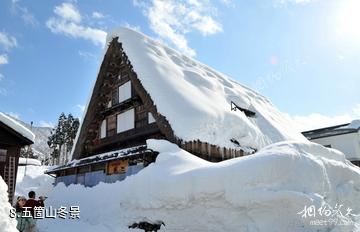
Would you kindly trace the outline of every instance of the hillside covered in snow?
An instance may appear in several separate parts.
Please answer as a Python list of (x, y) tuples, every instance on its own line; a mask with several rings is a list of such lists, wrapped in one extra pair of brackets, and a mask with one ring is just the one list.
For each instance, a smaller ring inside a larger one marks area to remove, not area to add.
[(29, 130), (35, 135), (35, 139), (34, 143), (31, 147), (35, 155), (39, 157), (39, 160), (42, 160), (48, 158), (51, 152), (51, 150), (48, 145), (47, 142), (53, 128), (49, 127), (44, 127), (32, 126), (31, 128), (31, 125), (19, 119), (13, 118), (15, 120), (23, 126)]

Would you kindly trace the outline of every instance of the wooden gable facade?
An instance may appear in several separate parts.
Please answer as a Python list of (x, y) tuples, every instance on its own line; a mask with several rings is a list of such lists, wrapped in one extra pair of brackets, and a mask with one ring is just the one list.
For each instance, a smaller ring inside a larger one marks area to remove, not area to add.
[(73, 154), (73, 159), (79, 159), (98, 154), (122, 148), (126, 148), (146, 144), (146, 139), (153, 138), (167, 138), (159, 125), (154, 118), (161, 120), (156, 111), (150, 98), (138, 80), (126, 55), (121, 49), (121, 45), (114, 39), (110, 44), (102, 64), (100, 70), (93, 92), (78, 138)]
[(26, 138), (4, 123), (0, 122), (0, 175), (8, 186), (8, 190), (9, 202), (12, 203), (15, 191), (16, 180), (17, 176), (18, 163), (20, 154), (20, 149), (24, 146), (33, 144), (33, 142)]
[[(243, 150), (230, 148), (221, 147), (198, 140), (190, 141), (184, 141), (176, 136), (168, 121), (157, 109), (156, 104), (141, 83), (129, 59), (122, 47), (122, 44), (118, 42), (118, 38), (114, 38), (110, 43), (101, 65), (99, 73), (81, 126), (73, 152), (73, 159), (79, 160), (93, 157), (97, 155), (123, 149), (146, 145), (146, 140), (151, 138), (160, 139), (165, 139), (178, 145), (191, 153), (207, 160), (215, 162), (246, 155)], [(57, 176), (76, 175), (82, 172), (90, 172), (93, 168), (94, 164), (90, 164), (80, 167), (68, 167), (64, 166), (48, 172), (50, 174), (56, 174)], [(147, 148), (145, 153), (141, 153), (144, 166), (155, 161), (157, 152), (150, 152)], [(109, 163), (104, 161), (100, 168), (94, 168), (109, 174)], [(134, 163), (132, 156), (127, 156), (126, 160), (117, 163)], [(135, 158), (139, 158), (138, 153)]]

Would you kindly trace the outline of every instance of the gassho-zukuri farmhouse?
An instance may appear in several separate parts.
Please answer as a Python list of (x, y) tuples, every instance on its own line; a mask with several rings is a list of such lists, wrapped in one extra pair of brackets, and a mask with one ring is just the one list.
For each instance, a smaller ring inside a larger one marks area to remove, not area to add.
[(263, 96), (233, 80), (229, 77), (148, 37), (136, 31), (125, 28), (120, 28), (108, 34), (106, 51), (80, 126), (72, 153), (72, 161), (67, 164), (48, 171), (50, 175), (56, 175), (56, 183), (62, 182), (67, 185), (74, 183), (93, 186), (101, 182), (110, 183), (134, 174), (156, 160), (158, 152), (146, 146), (146, 139), (164, 139), (176, 144), (183, 149), (206, 160), (215, 162), (252, 154), (263, 147), (272, 143), (287, 140), (305, 140), (305, 138), (292, 127), (292, 123)]

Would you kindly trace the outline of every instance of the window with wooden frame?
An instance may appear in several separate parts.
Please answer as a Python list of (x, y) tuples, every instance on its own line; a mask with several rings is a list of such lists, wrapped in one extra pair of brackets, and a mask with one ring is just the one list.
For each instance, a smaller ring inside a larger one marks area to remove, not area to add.
[(134, 128), (135, 126), (134, 114), (134, 109), (131, 109), (117, 115), (117, 133), (120, 133)]
[(131, 98), (131, 83), (132, 82), (128, 81), (127, 82), (123, 84), (118, 87), (118, 102), (120, 103)]

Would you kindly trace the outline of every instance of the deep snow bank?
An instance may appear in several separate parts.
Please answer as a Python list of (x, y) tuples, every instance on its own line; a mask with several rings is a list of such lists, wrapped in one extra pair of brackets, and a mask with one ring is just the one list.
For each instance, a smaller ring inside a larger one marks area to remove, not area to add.
[(26, 176), (25, 173), (25, 166), (19, 166), (18, 169), (16, 187), (15, 192), (16, 190), (15, 196), (23, 196), (27, 197), (29, 191), (35, 191), (38, 196), (47, 196), (52, 191), (53, 187), (54, 178), (49, 176), (43, 173), (49, 168), (46, 166), (38, 166), (33, 164), (40, 164), (34, 160), (28, 161), (34, 165), (27, 165), (26, 170)]
[(3, 232), (18, 232), (17, 228), (16, 230), (16, 225), (17, 223), (15, 219), (11, 219), (9, 216), (11, 206), (8, 202), (7, 186), (3, 180), (1, 176), (0, 177), (0, 231)]
[[(148, 140), (148, 146), (160, 152), (156, 162), (136, 175), (114, 184), (100, 184), (92, 188), (87, 188), (77, 185), (66, 187), (60, 184), (55, 188), (46, 204), (56, 206), (64, 206), (79, 205), (81, 210), (81, 221), (60, 220), (40, 221), (40, 228), (45, 231), (77, 231), (85, 226), (87, 231), (128, 231), (127, 227), (129, 223), (145, 217), (153, 220), (160, 219), (165, 221), (167, 231), (356, 231), (360, 218), (352, 217), (355, 222), (347, 226), (333, 225), (313, 226), (309, 218), (303, 218), (298, 214), (304, 207), (313, 205), (318, 208), (326, 204), (334, 209), (337, 203), (351, 208), (353, 213), (360, 214), (360, 170), (346, 161), (342, 153), (311, 143), (279, 143), (266, 147), (255, 155), (216, 163), (211, 163), (198, 158), (166, 141)], [(334, 216), (337, 220), (342, 217)]]

